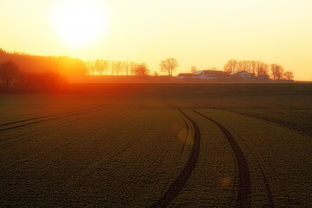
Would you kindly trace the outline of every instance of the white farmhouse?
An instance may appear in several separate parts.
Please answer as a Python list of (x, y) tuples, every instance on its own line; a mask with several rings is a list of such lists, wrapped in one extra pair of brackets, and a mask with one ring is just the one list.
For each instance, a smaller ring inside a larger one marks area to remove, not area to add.
[(232, 78), (237, 79), (242, 79), (246, 80), (247, 79), (251, 79), (255, 78), (255, 75), (252, 73), (245, 71), (238, 71), (240, 72), (235, 72), (231, 73)]

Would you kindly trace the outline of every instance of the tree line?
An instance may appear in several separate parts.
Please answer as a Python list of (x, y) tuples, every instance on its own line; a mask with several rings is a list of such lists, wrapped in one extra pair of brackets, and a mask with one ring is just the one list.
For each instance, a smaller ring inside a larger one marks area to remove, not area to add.
[(51, 72), (59, 74), (65, 77), (70, 81), (75, 81), (83, 79), (87, 72), (87, 68), (82, 60), (65, 56), (60, 56), (56, 57), (52, 56), (43, 56), (31, 55), (20, 53), (12, 52), (14, 53), (6, 52), (0, 48), (0, 63), (9, 61), (14, 62), (18, 67), (19, 65), (20, 70), (26, 73), (42, 73)]
[(0, 64), (0, 91), (7, 92), (13, 90), (20, 92), (30, 92), (53, 91), (57, 91), (63, 89), (67, 82), (65, 78), (59, 74), (54, 72), (42, 72), (40, 73), (21, 71), (17, 64), (11, 61), (6, 61), (1, 63)]
[[(46, 72), (52, 72), (64, 77), (70, 81), (79, 81), (84, 80), (86, 75), (108, 75), (125, 76), (129, 75), (138, 76), (150, 76), (148, 75), (158, 76), (158, 72), (154, 71), (152, 75), (150, 68), (144, 63), (139, 63), (128, 61), (111, 61), (102, 59), (98, 59), (94, 61), (87, 61), (85, 62), (79, 59), (63, 56), (58, 57), (46, 56), (37, 56), (18, 53), (9, 53), (1, 49), (0, 50), (0, 63), (10, 60), (16, 64), (16, 65), (21, 67), (23, 74), (28, 73), (44, 74)], [(260, 79), (266, 80), (270, 79), (275, 80), (293, 80), (294, 74), (289, 71), (285, 71), (281, 65), (275, 64), (267, 64), (261, 61), (247, 60), (238, 61), (234, 59), (230, 59), (224, 66), (224, 71), (228, 73), (243, 71), (250, 72)], [(159, 65), (160, 72), (164, 72), (171, 78), (179, 65), (177, 60), (174, 58), (168, 58), (161, 61)], [(197, 71), (197, 69), (194, 65), (191, 69), (192, 72)], [(213, 70), (218, 70), (214, 68)]]
[(88, 69), (88, 75), (95, 76), (116, 75), (120, 76), (123, 75), (129, 76), (130, 75), (144, 76), (149, 74), (151, 72), (150, 71), (145, 63), (139, 63), (124, 61), (112, 61), (100, 59), (98, 59), (94, 61), (89, 61), (85, 62), (85, 64)]
[[(88, 75), (95, 76), (115, 75), (120, 76), (120, 75), (131, 76), (131, 75), (138, 76), (146, 76), (150, 75), (151, 72), (148, 66), (144, 63), (140, 63), (124, 61), (112, 61), (100, 59), (98, 59), (94, 61), (89, 61), (85, 62), (85, 64), (88, 69)], [(160, 71), (163, 72), (167, 73), (171, 77), (178, 66), (178, 62), (173, 58), (169, 58), (162, 61), (161, 60), (160, 67)], [(153, 75), (158, 77), (158, 72), (154, 71)]]
[(270, 65), (260, 61), (248, 60), (238, 61), (234, 59), (230, 59), (224, 66), (224, 71), (228, 73), (232, 73), (236, 72), (245, 71), (254, 74), (256, 77), (264, 79), (281, 80), (293, 80), (294, 76), (293, 72), (289, 71), (285, 71), (283, 67), (280, 65), (276, 64), (272, 64)]

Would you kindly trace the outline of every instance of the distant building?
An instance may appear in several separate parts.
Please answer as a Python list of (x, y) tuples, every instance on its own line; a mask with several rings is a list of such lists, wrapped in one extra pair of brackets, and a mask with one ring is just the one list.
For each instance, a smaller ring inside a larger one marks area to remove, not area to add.
[(192, 73), (180, 73), (177, 77), (177, 79), (188, 80), (215, 80), (219, 81), (234, 80), (254, 80), (258, 78), (252, 73), (246, 71), (242, 71), (230, 73), (222, 71), (214, 70), (202, 70), (200, 71), (196, 71)]
[(225, 79), (229, 77), (229, 74), (225, 72), (221, 71), (213, 70), (202, 70), (200, 71), (196, 71), (192, 73), (181, 73), (176, 77), (179, 79), (193, 79), (210, 80), (221, 80)]
[(240, 72), (235, 72), (231, 73), (231, 78), (234, 79), (242, 80), (253, 79), (257, 77), (252, 73), (245, 71), (238, 71)]
[(213, 80), (223, 80), (229, 77), (229, 74), (225, 72), (216, 70), (204, 70), (202, 71), (201, 71), (193, 77), (200, 79)]

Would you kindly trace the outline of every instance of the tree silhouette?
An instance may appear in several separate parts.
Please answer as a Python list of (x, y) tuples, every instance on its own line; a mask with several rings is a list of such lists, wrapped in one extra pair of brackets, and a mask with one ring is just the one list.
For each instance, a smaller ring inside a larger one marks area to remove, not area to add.
[(104, 72), (106, 75), (110, 73), (109, 72), (110, 62), (108, 60), (104, 60), (103, 63), (103, 68)]
[(178, 63), (176, 59), (172, 58), (168, 58), (168, 59), (161, 61), (160, 66), (161, 71), (163, 72), (167, 72), (170, 77), (172, 76), (174, 71), (175, 71), (178, 66)]
[(284, 70), (282, 66), (276, 64), (272, 64), (271, 67), (271, 75), (273, 80), (281, 80), (283, 78), (283, 74)]
[(104, 69), (104, 61), (100, 59), (97, 59), (95, 62), (95, 68), (97, 72), (97, 75), (103, 75)]
[(238, 64), (237, 60), (232, 59), (230, 60), (226, 63), (224, 67), (224, 71), (230, 73), (235, 72), (237, 69), (237, 64)]
[(294, 76), (292, 72), (288, 71), (287, 70), (284, 74), (285, 79), (288, 80), (289, 80), (289, 81), (294, 79)]
[(134, 69), (134, 74), (137, 76), (147, 76), (149, 74), (149, 70), (145, 64), (138, 64)]
[(260, 61), (256, 62), (256, 70), (255, 72), (256, 76), (261, 77), (268, 77), (269, 75), (268, 68), (269, 70), (269, 65)]
[(273, 80), (281, 80), (285, 77), (286, 79), (291, 80), (293, 79), (293, 75), (292, 72), (287, 73), (284, 73), (284, 71), (283, 67), (277, 64), (275, 64), (269, 65), (265, 63), (260, 61), (248, 60), (239, 61), (232, 59), (226, 63), (224, 67), (224, 71), (228, 73), (244, 71), (254, 74), (257, 77), (262, 80), (266, 80), (270, 79), (270, 75)]
[(123, 61), (122, 64), (122, 69), (124, 70), (122, 70), (124, 75), (129, 75), (129, 65), (127, 61)]
[(12, 85), (12, 84), (17, 77), (18, 77), (19, 73), (19, 69), (17, 65), (13, 62), (12, 61), (8, 61), (1, 64), (0, 65), (0, 78), (4, 84), (7, 89), (9, 89)]
[(88, 71), (88, 73), (86, 74), (93, 75), (95, 74), (95, 69), (94, 62), (92, 61), (87, 61), (84, 63)]

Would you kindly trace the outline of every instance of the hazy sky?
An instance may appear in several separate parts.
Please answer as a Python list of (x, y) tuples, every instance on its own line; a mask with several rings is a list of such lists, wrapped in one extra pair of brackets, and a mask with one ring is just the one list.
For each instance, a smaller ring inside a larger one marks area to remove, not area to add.
[(199, 68), (216, 67), (221, 68), (228, 59), (232, 58), (246, 60), (252, 59), (259, 60), (269, 63), (277, 63), (283, 65), (285, 69), (295, 72), (296, 79), (303, 80), (312, 80), (312, 0), (306, 0), (94, 0), (99, 7), (103, 8), (106, 25), (104, 34), (91, 45), (83, 47), (75, 47), (66, 43), (58, 36), (52, 23), (55, 16), (55, 8), (65, 0), (0, 0), (0, 48), (12, 51), (20, 51), (33, 54), (50, 55), (68, 55), (85, 59), (101, 58), (119, 60), (129, 60), (147, 63), (153, 71), (159, 69), (159, 63), (163, 58), (174, 57), (180, 62), (179, 72), (189, 71), (192, 64)]

